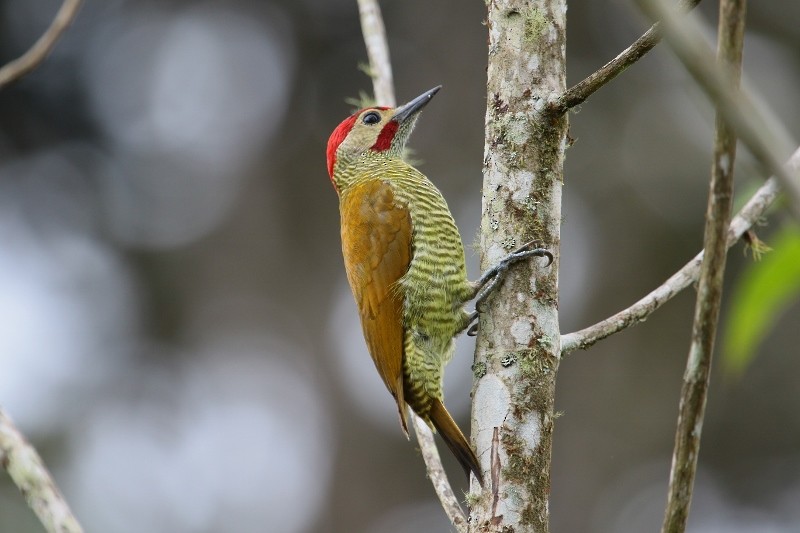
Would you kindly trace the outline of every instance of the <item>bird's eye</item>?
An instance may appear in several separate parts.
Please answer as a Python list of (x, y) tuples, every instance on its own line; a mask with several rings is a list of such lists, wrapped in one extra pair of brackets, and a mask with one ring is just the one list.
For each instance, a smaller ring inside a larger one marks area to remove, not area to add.
[(376, 112), (370, 112), (365, 115), (362, 120), (364, 124), (370, 125), (380, 123), (381, 119), (380, 115)]

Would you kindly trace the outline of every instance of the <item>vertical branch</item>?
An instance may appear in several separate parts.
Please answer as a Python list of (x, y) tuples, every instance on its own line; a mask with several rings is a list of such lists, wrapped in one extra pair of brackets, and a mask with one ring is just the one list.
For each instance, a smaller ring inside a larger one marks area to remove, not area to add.
[(490, 267), (519, 245), (533, 239), (554, 253), (555, 263), (544, 269), (538, 261), (516, 264), (496, 294), (488, 300), (488, 312), (481, 314), (475, 357), (476, 382), (473, 399), (472, 426), (482, 470), (492, 474), (484, 492), (473, 500), (471, 527), (480, 532), (531, 531), (546, 532), (549, 528), (548, 504), (552, 442), (555, 377), (561, 355), (557, 313), (561, 199), (567, 116), (553, 117), (547, 109), (565, 91), (566, 0), (490, 0), (488, 4), (487, 24), (489, 36), (483, 194), (480, 242), (482, 268)]
[[(396, 103), (389, 52), (385, 29), (377, 0), (358, 0), (362, 31), (368, 53), (375, 100), (378, 105), (394, 107)], [(444, 469), (430, 428), (413, 411), (409, 411), (422, 455), (426, 465), (427, 473), (443, 508), (454, 527), (461, 533), (466, 531), (466, 518), (453, 492)]]
[(49, 533), (82, 533), (83, 530), (71, 512), (68, 505), (55, 484), (37, 452), (25, 439), (2, 408), (0, 408), (0, 462), (24, 496), (29, 505)]
[(358, 0), (359, 11), (363, 36), (368, 54), (370, 75), (373, 81), (374, 95), (377, 104), (392, 107), (396, 106), (396, 100), (393, 82), (392, 70), (386, 33), (379, 5), (377, 0)]
[[(672, 462), (669, 493), (662, 533), (677, 533), (685, 531), (693, 490), (709, 382), (709, 374), (721, 299), (726, 257), (726, 235), (731, 212), (733, 192), (733, 169), (736, 152), (736, 135), (718, 110), (704, 242), (705, 248), (698, 288), (691, 343), (680, 401), (678, 425)], [(741, 68), (746, 0), (721, 0), (720, 7), (718, 49), (718, 61), (729, 73), (731, 86), (738, 86), (741, 75)]]

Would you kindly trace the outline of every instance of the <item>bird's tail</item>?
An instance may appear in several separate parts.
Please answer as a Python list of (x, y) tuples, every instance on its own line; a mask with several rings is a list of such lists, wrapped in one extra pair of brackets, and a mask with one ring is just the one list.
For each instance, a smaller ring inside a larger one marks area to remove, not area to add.
[(430, 410), (428, 414), (430, 420), (433, 425), (440, 434), (450, 450), (457, 459), (463, 468), (468, 477), (471, 470), (474, 473), (482, 487), (483, 479), (478, 460), (470, 445), (461, 431), (445, 407), (440, 399), (433, 399), (431, 403)]

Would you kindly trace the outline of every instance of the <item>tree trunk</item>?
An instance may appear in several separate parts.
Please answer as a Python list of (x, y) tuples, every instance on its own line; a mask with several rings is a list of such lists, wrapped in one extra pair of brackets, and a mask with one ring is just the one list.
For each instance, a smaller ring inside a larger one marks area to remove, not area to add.
[(565, 91), (565, 0), (489, 0), (487, 21), (489, 40), (485, 156), (480, 244), (482, 268), (487, 269), (517, 247), (532, 239), (555, 254), (555, 262), (545, 269), (543, 260), (535, 259), (515, 265), (496, 295), (487, 301), (487, 312), (482, 314), (476, 348), (474, 370), (476, 380), (472, 412), (472, 429), (483, 470), (489, 473), (483, 493), (473, 487), (471, 532), (547, 532), (549, 520), (548, 505), (554, 410), (555, 379), (559, 363), (560, 341), (558, 322), (558, 271), (563, 165), (567, 128), (566, 116), (553, 117), (546, 112), (547, 104)]

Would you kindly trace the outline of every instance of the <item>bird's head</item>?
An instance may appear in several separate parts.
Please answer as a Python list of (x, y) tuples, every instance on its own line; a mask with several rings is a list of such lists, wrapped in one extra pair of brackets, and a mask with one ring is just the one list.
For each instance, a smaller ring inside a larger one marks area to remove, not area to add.
[(328, 141), (327, 148), (327, 162), (329, 174), (336, 187), (335, 172), (340, 168), (350, 164), (362, 157), (374, 154), (384, 154), (390, 157), (400, 157), (421, 110), (439, 90), (441, 85), (429, 90), (405, 104), (395, 108), (381, 107), (371, 107), (360, 110), (344, 120), (335, 128)]

